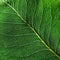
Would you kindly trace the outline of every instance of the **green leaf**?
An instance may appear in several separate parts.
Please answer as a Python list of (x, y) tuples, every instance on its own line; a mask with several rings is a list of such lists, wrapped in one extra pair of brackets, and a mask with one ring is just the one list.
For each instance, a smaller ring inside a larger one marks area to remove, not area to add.
[(60, 0), (5, 0), (7, 1), (2, 0), (5, 1), (1, 3), (1, 2), (0, 0), (1, 5), (0, 3), (0, 60), (60, 60)]

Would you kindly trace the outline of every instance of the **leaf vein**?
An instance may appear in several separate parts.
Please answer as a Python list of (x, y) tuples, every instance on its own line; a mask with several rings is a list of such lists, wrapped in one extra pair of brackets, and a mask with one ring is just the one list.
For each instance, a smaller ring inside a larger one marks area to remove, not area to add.
[(32, 26), (31, 28), (31, 26), (21, 15), (17, 12), (15, 8), (14, 8), (9, 4), (5, 2), (17, 15), (17, 16), (21, 18), (21, 20), (27, 24), (30, 28), (36, 35), (43, 44), (47, 47), (49, 51), (53, 53), (54, 55), (60, 59), (60, 56), (48, 46), (40, 36), (35, 30)]

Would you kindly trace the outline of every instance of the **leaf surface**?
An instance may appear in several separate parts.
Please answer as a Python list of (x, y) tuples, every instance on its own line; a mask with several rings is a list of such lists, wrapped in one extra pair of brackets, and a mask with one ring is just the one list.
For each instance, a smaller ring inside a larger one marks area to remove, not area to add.
[(53, 1), (49, 0), (50, 1), (46, 0), (7, 0), (3, 2), (0, 5), (0, 60), (60, 60), (60, 0), (51, 0)]

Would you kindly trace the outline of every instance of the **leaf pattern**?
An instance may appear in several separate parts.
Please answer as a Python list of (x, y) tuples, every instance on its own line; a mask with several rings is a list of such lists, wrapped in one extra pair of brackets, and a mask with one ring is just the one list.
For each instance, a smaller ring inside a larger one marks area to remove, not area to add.
[(60, 60), (60, 6), (59, 8), (60, 4), (60, 0), (51, 0), (53, 1), (49, 0), (50, 1), (46, 0), (7, 0), (7, 1), (0, 5), (0, 58), (1, 56), (0, 60)]

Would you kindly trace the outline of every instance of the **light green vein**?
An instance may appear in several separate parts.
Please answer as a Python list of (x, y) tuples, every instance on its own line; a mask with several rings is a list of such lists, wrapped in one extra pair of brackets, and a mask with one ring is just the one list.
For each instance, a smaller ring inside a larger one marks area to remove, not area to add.
[(47, 47), (49, 51), (53, 53), (54, 55), (60, 59), (60, 56), (49, 47), (39, 35), (35, 30), (32, 26), (31, 28), (31, 25), (19, 14), (15, 8), (14, 8), (9, 4), (5, 2), (17, 15), (23, 22), (27, 24), (30, 28), (36, 35), (43, 44)]

